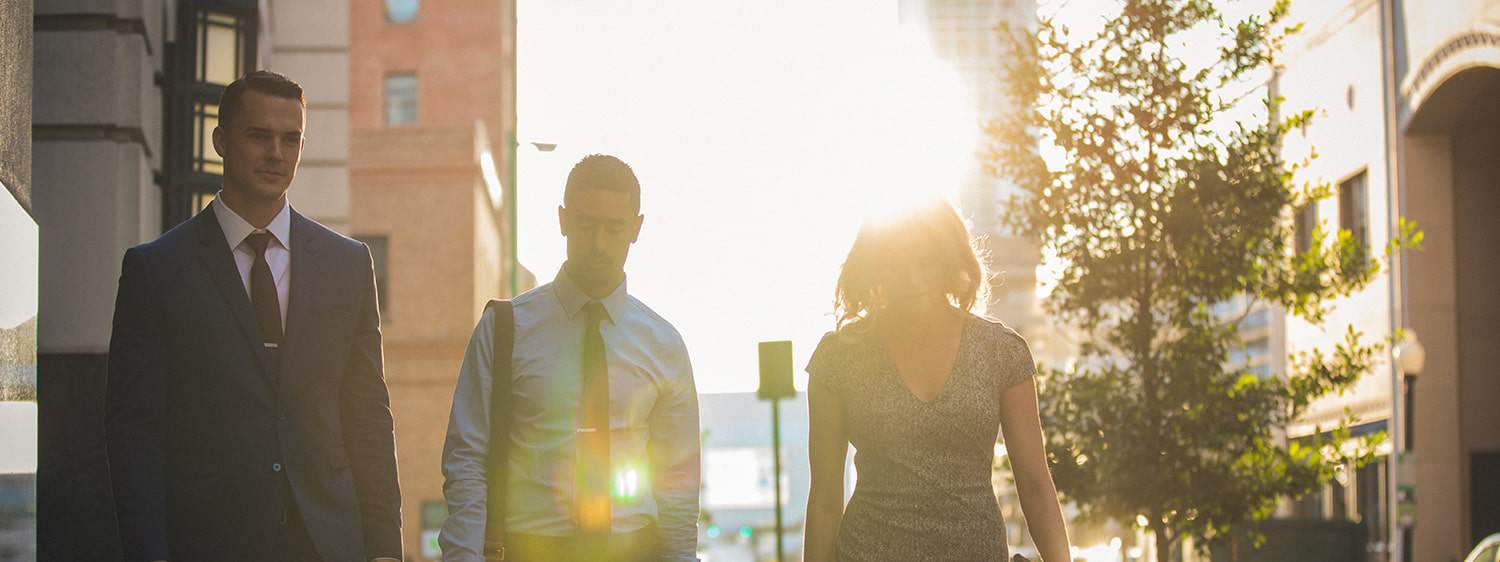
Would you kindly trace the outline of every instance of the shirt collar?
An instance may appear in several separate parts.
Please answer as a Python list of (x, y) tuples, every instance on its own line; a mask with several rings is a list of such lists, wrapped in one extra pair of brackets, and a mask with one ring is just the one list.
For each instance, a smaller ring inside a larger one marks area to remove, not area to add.
[[(552, 284), (553, 291), (568, 318), (575, 318), (583, 311), (585, 306), (593, 299), (583, 292), (571, 278), (565, 267), (560, 269)], [(605, 308), (606, 318), (613, 325), (624, 310), (628, 293), (626, 280), (622, 279), (621, 283), (609, 295), (599, 300)]]
[[(256, 228), (226, 205), (222, 200), (222, 191), (220, 191), (210, 206), (213, 210), (231, 249), (237, 248), (250, 234), (262, 230)], [(263, 231), (269, 232), (278, 244), (285, 248), (290, 249), (290, 221), (289, 204), (284, 203), (283, 207)]]

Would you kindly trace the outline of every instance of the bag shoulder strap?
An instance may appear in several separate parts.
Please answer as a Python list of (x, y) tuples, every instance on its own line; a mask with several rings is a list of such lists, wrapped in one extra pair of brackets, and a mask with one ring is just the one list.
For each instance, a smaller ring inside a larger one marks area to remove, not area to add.
[(496, 299), (489, 302), (486, 307), (492, 312), (492, 321), (490, 421), (487, 458), (487, 492), (484, 557), (488, 560), (505, 560), (505, 549), (509, 456), (512, 415), (511, 401), (512, 365), (515, 331), (514, 310), (512, 301)]

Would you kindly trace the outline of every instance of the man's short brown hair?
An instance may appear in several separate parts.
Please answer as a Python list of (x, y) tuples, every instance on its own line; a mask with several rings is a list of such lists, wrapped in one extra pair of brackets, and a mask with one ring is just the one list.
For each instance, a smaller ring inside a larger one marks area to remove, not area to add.
[(640, 213), (640, 184), (632, 169), (617, 157), (601, 154), (590, 154), (574, 165), (567, 178), (564, 191), (564, 206), (574, 199), (576, 193), (584, 189), (597, 189), (622, 193), (628, 196), (635, 213)]
[(219, 103), (219, 125), (226, 128), (239, 109), (240, 100), (247, 90), (273, 96), (297, 100), (305, 110), (306, 104), (302, 87), (294, 81), (281, 74), (265, 70), (258, 70), (249, 73), (233, 82), (224, 90)]

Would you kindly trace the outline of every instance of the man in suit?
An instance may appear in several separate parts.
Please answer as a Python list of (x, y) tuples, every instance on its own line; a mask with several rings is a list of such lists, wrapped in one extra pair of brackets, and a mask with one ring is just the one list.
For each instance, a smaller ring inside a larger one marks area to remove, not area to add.
[(129, 249), (124, 256), (109, 353), (106, 441), (125, 561), (321, 560), (329, 562), (399, 560), (403, 551), (392, 415), (383, 377), (381, 339), (372, 263), (368, 248), (294, 212), (286, 197), (303, 149), (305, 103), (300, 86), (275, 72), (256, 71), (230, 84), (220, 100), (220, 124), (212, 132), (213, 147), (223, 160), (223, 188), (210, 207), (151, 242)]

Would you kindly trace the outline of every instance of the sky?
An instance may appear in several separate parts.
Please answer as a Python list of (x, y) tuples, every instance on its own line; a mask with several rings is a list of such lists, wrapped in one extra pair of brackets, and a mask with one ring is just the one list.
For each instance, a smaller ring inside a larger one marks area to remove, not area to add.
[[(555, 216), (567, 170), (586, 153), (612, 153), (631, 165), (641, 182), (644, 228), (626, 266), (630, 292), (679, 328), (687, 344), (700, 393), (751, 392), (758, 386), (757, 341), (792, 340), (796, 386), (806, 388), (803, 367), (822, 334), (835, 327), (831, 300), (838, 269), (862, 220), (898, 209), (928, 195), (952, 198), (980, 143), (978, 118), (956, 73), (929, 50), (923, 27), (900, 27), (896, 0), (771, 0), (752, 2), (566, 0), (518, 3), (518, 240), (520, 261), (544, 283), (553, 279), (565, 255)], [(1042, 0), (1038, 10), (1081, 33), (1096, 31), (1117, 0)], [(557, 144), (553, 152), (536, 151), (532, 142)], [(1256, 1), (1228, 3), (1233, 14)]]
[[(838, 269), (862, 219), (926, 195), (950, 196), (977, 138), (977, 124), (956, 75), (927, 51), (920, 34), (898, 30), (895, 2), (846, 1), (733, 3), (668, 0), (639, 3), (583, 1), (522, 3), (519, 16), (518, 169), (519, 256), (543, 283), (553, 279), (565, 255), (555, 220), (567, 169), (586, 153), (611, 153), (631, 164), (641, 182), (644, 229), (626, 265), (629, 291), (676, 326), (687, 342), (700, 392), (750, 392), (758, 386), (757, 341), (792, 340), (797, 387), (805, 388), (804, 364), (822, 334), (833, 329), (832, 296)], [(530, 142), (557, 143), (553, 152), (534, 151)]]

